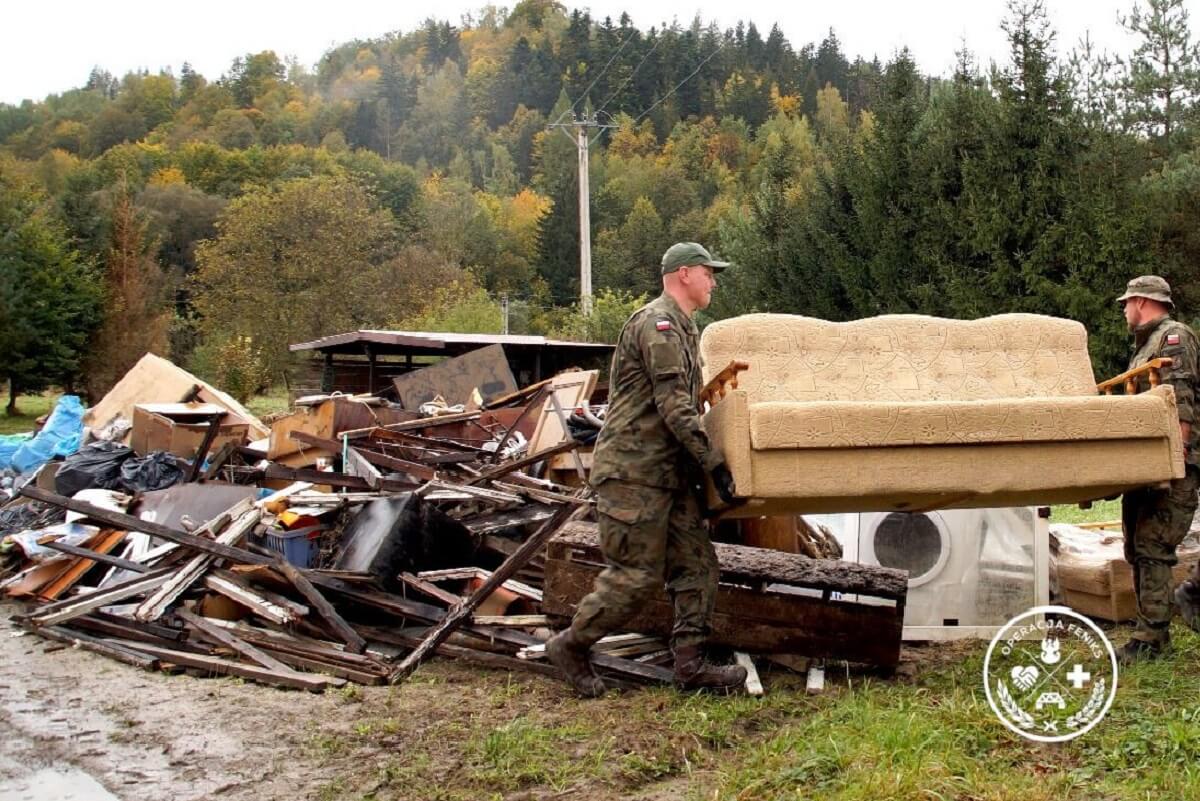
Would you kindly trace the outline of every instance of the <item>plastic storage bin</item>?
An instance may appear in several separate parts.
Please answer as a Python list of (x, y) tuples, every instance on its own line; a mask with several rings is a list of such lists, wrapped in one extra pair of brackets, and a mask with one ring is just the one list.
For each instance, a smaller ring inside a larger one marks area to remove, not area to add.
[(320, 536), (324, 526), (310, 526), (294, 530), (267, 529), (264, 536), (266, 547), (282, 555), (287, 562), (299, 568), (311, 568), (317, 564), (320, 551)]

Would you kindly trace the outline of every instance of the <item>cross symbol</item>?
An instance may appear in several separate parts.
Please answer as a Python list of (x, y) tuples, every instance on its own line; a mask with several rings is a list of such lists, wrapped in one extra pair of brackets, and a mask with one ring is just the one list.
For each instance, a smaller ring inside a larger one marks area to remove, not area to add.
[(1081, 689), (1092, 676), (1089, 672), (1084, 671), (1081, 664), (1075, 664), (1071, 671), (1067, 674), (1066, 678), (1071, 682), (1075, 689)]

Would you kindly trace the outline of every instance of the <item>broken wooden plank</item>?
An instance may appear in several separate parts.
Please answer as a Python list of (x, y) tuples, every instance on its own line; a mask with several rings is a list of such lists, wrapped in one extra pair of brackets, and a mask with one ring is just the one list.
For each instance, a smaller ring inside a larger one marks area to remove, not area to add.
[(244, 606), (265, 619), (280, 625), (290, 625), (309, 614), (309, 607), (272, 592), (253, 586), (238, 574), (223, 570), (213, 570), (203, 578), (206, 587)]
[(48, 504), (80, 513), (109, 527), (142, 532), (203, 552), (248, 564), (273, 564), (273, 558), (256, 554), (244, 549), (230, 546), (202, 537), (125, 514), (107, 510), (85, 501), (66, 497), (26, 484), (21, 491), (22, 495)]
[(419, 591), (452, 607), (462, 602), (463, 598), (460, 596), (442, 589), (406, 571), (401, 573), (398, 577), (401, 582)]
[(120, 662), (144, 669), (151, 670), (158, 667), (158, 660), (154, 657), (110, 641), (60, 626), (41, 626), (32, 630), (37, 634), (43, 637), (97, 653)]
[(28, 618), (38, 626), (48, 626), (64, 622), (95, 609), (154, 590), (167, 581), (174, 572), (171, 568), (164, 568), (137, 577), (131, 581), (66, 600), (40, 609)]
[(138, 642), (116, 641), (122, 646), (157, 657), (161, 661), (198, 669), (214, 675), (234, 675), (261, 683), (290, 688), (321, 692), (330, 686), (339, 687), (345, 685), (345, 679), (298, 672), (289, 669), (286, 673), (255, 665), (232, 661), (218, 657), (192, 653)]
[[(280, 464), (267, 464), (263, 474), (265, 479), (299, 482), (309, 482), (316, 485), (324, 485), (351, 489), (361, 491), (368, 491), (372, 489), (363, 479), (345, 474), (307, 469), (292, 469)], [(418, 483), (393, 479), (382, 479), (378, 490), (383, 491), (410, 491), (420, 486)]]
[(377, 488), (382, 480), (382, 474), (373, 464), (364, 457), (363, 453), (354, 448), (345, 449), (344, 468), (347, 474), (363, 478), (372, 489)]
[(308, 601), (319, 615), (326, 621), (352, 652), (361, 653), (366, 649), (366, 643), (348, 624), (313, 584), (294, 566), (281, 558), (275, 560), (274, 568), (281, 572)]
[(70, 620), (70, 629), (83, 629), (107, 636), (163, 644), (163, 640), (178, 641), (184, 638), (185, 634), (182, 630), (151, 624), (142, 624), (130, 619), (95, 611)]
[[(212, 564), (215, 557), (210, 554), (201, 554), (194, 557), (174, 574), (170, 580), (155, 592), (140, 605), (134, 615), (135, 619), (146, 622), (158, 619), (175, 600), (194, 583), (202, 577)], [(226, 530), (218, 535), (216, 542), (224, 545), (233, 546), (249, 531), (257, 524), (262, 514), (261, 509), (252, 508), (233, 521)]]
[[(79, 555), (72, 565), (65, 570), (62, 574), (39, 590), (38, 595), (47, 600), (54, 600), (61, 596), (65, 591), (76, 584), (98, 561), (90, 556)], [(120, 530), (103, 530), (89, 540), (93, 553), (106, 555), (111, 551), (125, 538), (127, 532)]]
[(106, 553), (101, 553), (84, 548), (53, 540), (49, 540), (40, 544), (53, 550), (138, 573), (149, 572), (150, 568), (140, 563), (116, 557)]
[(554, 507), (540, 504), (528, 504), (516, 509), (492, 513), (478, 516), (460, 521), (474, 534), (489, 534), (493, 532), (543, 521), (553, 515)]
[(174, 615), (197, 631), (200, 635), (214, 643), (228, 647), (245, 658), (266, 668), (284, 673), (292, 672), (292, 668), (277, 659), (220, 627), (212, 624), (208, 619), (185, 609), (175, 609)]
[(474, 484), (501, 477), (546, 459), (552, 456), (578, 447), (579, 443), (573, 440), (568, 440), (534, 454), (528, 455), (520, 459), (504, 463), (483, 472), (478, 476), (469, 480), (467, 484)]
[(392, 684), (401, 681), (413, 672), (420, 663), (446, 639), (451, 632), (469, 618), (484, 600), (540, 550), (577, 509), (571, 506), (564, 505), (547, 521), (477, 589), (459, 606), (451, 610), (428, 635), (425, 641), (403, 660), (390, 677)]
[(734, 654), (736, 663), (744, 668), (747, 672), (747, 676), (745, 682), (745, 688), (748, 694), (755, 697), (760, 697), (764, 695), (764, 689), (755, 665), (749, 654), (739, 651)]
[(476, 615), (472, 617), (472, 623), (480, 626), (525, 627), (543, 627), (553, 625), (561, 619), (541, 614), (530, 614), (526, 615)]

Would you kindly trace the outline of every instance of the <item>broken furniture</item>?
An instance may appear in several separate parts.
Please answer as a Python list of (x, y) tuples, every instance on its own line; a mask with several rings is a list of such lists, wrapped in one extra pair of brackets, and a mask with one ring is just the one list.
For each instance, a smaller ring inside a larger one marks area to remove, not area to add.
[[(203, 442), (208, 441), (207, 451), (216, 451), (228, 442), (238, 446), (246, 444), (250, 428), (250, 422), (231, 417), (227, 410), (215, 403), (139, 403), (134, 406), (130, 445), (136, 453), (144, 455), (157, 451), (163, 451), (188, 459), (195, 456)], [(213, 424), (217, 430), (211, 434), (209, 430)]]
[[(908, 589), (906, 571), (833, 560), (817, 560), (771, 550), (717, 543), (716, 548), (721, 570), (710, 643), (759, 654), (789, 653), (816, 658), (833, 658), (891, 668), (898, 664), (905, 601)], [(543, 611), (549, 614), (572, 616), (579, 601), (593, 589), (593, 582), (606, 564), (599, 547), (598, 527), (594, 523), (576, 522), (567, 524), (547, 548)], [(626, 628), (630, 631), (668, 635), (672, 624), (671, 607), (664, 588)], [(856, 600), (833, 599), (833, 593), (856, 595)]]
[(707, 379), (734, 360), (749, 363), (733, 388), (714, 404), (704, 419), (708, 434), (722, 449), (739, 491), (749, 502), (726, 513), (733, 517), (854, 511), (915, 511), (938, 508), (1006, 507), (1083, 502), (1183, 476), (1182, 447), (1172, 388), (1159, 385), (1140, 395), (1098, 395), (1082, 324), (1040, 315), (1006, 314), (968, 322), (914, 315), (894, 315), (840, 323), (793, 315), (755, 314), (719, 321), (706, 328), (700, 341)]

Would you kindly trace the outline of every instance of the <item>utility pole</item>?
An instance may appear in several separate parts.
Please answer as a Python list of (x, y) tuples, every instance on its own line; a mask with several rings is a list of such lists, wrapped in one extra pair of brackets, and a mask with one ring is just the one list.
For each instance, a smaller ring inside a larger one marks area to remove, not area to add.
[[(584, 315), (590, 315), (592, 308), (592, 291), (590, 217), (589, 159), (590, 143), (596, 139), (589, 134), (589, 129), (596, 129), (597, 137), (600, 131), (619, 126), (599, 123), (594, 114), (589, 117), (586, 113), (581, 117), (574, 117), (570, 123), (553, 123), (547, 128), (558, 128), (576, 144), (578, 152), (578, 164), (580, 240), (580, 303)], [(566, 128), (575, 128), (574, 136), (567, 132)]]

